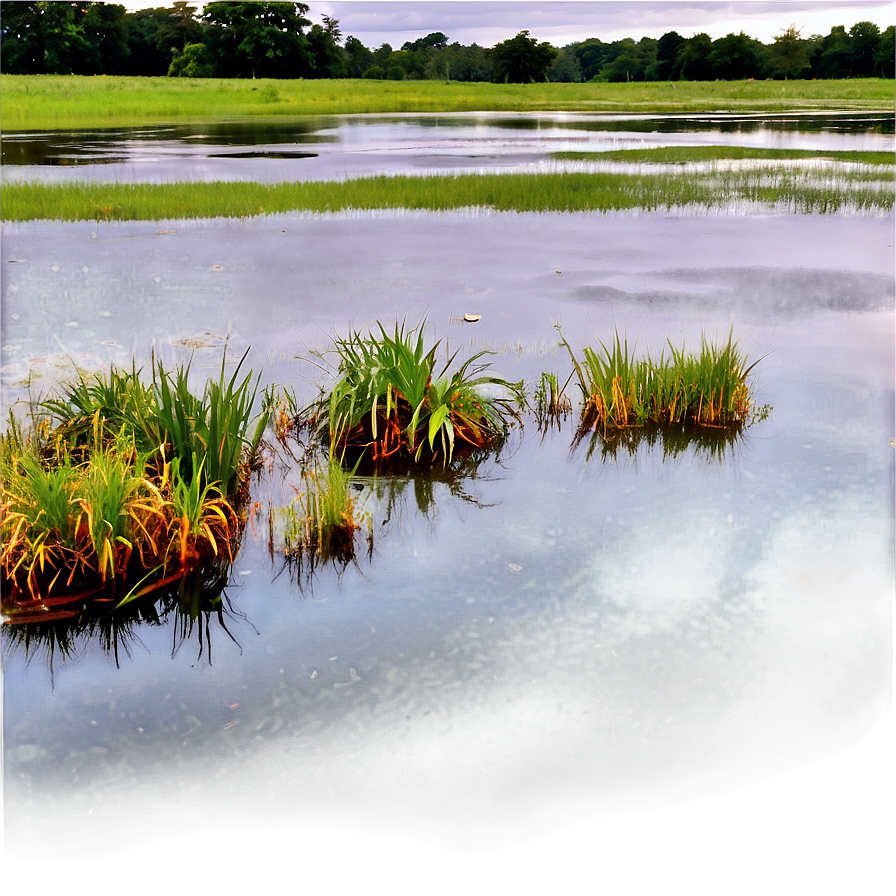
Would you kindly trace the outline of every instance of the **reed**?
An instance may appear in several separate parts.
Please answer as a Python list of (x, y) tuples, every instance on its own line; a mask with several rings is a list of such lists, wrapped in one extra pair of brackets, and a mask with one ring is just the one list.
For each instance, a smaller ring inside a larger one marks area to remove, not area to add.
[(730, 331), (727, 342), (716, 345), (703, 336), (699, 353), (692, 353), (668, 343), (669, 355), (663, 351), (658, 358), (637, 358), (626, 337), (617, 331), (609, 344), (599, 342), (599, 348), (584, 346), (582, 358), (578, 359), (556, 323), (561, 343), (569, 354), (583, 402), (579, 433), (595, 430), (606, 433), (649, 424), (725, 428), (742, 426), (749, 416), (753, 404), (748, 377), (759, 360), (749, 363)]
[(161, 364), (154, 366), (152, 383), (143, 383), (135, 366), (129, 371), (114, 370), (62, 386), (62, 396), (34, 405), (30, 428), (11, 417), (0, 453), (2, 480), (2, 548), (0, 564), (5, 612), (20, 622), (72, 615), (66, 606), (87, 599), (128, 602), (231, 559), (243, 525), (237, 510), (245, 498), (248, 474), (270, 415), (272, 390), (263, 392), (261, 414), (251, 417), (259, 386), (250, 373), (240, 380), (242, 358), (231, 377), (224, 370), (197, 395), (188, 386), (189, 365), (168, 373)]
[(806, 81), (659, 82), (554, 84), (548, 83), (525, 85), (428, 81), (381, 82), (366, 80), (244, 80), (48, 75), (3, 75), (2, 127), (4, 131), (128, 126), (196, 121), (211, 121), (242, 117), (313, 116), (365, 113), (528, 111), (638, 112), (645, 113), (862, 110), (892, 112), (893, 80), (877, 79)]
[(63, 397), (45, 401), (42, 407), (59, 421), (58, 433), (75, 445), (80, 443), (97, 418), (110, 428), (121, 427), (132, 436), (138, 449), (157, 456), (163, 451), (178, 459), (180, 475), (188, 481), (192, 481), (194, 458), (202, 458), (201, 479), (203, 486), (216, 481), (228, 496), (238, 490), (240, 476), (255, 453), (270, 416), (273, 399), (269, 389), (262, 396), (262, 411), (253, 419), (252, 411), (258, 397), (259, 377), (253, 383), (251, 370), (240, 382), (239, 376), (246, 352), (229, 378), (224, 357), (218, 378), (207, 380), (201, 393), (195, 393), (190, 384), (190, 365), (180, 365), (173, 371), (167, 371), (161, 361), (154, 365), (151, 383), (142, 382), (141, 371), (134, 367), (129, 371), (114, 368), (89, 378), (80, 373), (77, 382), (63, 385)]
[(286, 555), (292, 558), (309, 557), (314, 561), (347, 563), (354, 560), (356, 553), (356, 536), (366, 522), (370, 538), (372, 536), (370, 518), (357, 509), (350, 489), (353, 474), (345, 470), (337, 458), (329, 456), (324, 464), (317, 462), (302, 468), (302, 488), (292, 503), (281, 511), (285, 524), (284, 542)]
[(572, 411), (572, 405), (565, 391), (569, 378), (564, 385), (560, 386), (558, 374), (551, 372), (542, 372), (533, 392), (533, 400), (532, 409), (535, 415), (539, 431), (544, 431), (556, 424), (559, 429), (562, 420)]
[(374, 463), (396, 457), (405, 461), (433, 463), (440, 458), (443, 465), (450, 462), (457, 448), (479, 449), (499, 442), (518, 415), (515, 403), (522, 401), (522, 386), (486, 372), (490, 364), (477, 362), (486, 352), (474, 354), (453, 371), (449, 371), (459, 352), (452, 353), (438, 372), (436, 358), (440, 341), (428, 348), (424, 345), (424, 324), (412, 329), (397, 323), (391, 333), (377, 322), (378, 331), (363, 335), (356, 330), (336, 342), (336, 381), (328, 395), (324, 393), (300, 415), (310, 420), (318, 439), (343, 459), (349, 453), (355, 460), (366, 451)]

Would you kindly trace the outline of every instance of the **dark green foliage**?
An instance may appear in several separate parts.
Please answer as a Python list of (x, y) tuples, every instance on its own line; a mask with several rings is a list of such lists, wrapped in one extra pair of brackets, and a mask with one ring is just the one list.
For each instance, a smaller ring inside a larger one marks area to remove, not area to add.
[(491, 49), (493, 69), (493, 80), (497, 82), (516, 83), (528, 83), (546, 80), (547, 73), (559, 51), (546, 42), (538, 43), (535, 38), (530, 38), (528, 29), (518, 33), (514, 38), (501, 42)]
[(222, 77), (245, 78), (289, 78), (302, 77), (313, 72), (313, 58), (304, 28), (311, 23), (305, 16), (309, 7), (302, 3), (268, 2), (212, 2), (205, 5), (202, 17), (208, 28), (204, 42), (208, 44), (216, 59), (219, 73)]
[(173, 57), (167, 73), (169, 77), (210, 78), (216, 76), (216, 65), (214, 57), (206, 45), (199, 43), (185, 45), (183, 52), (175, 48)]
[(768, 50), (766, 63), (769, 75), (776, 78), (794, 79), (804, 75), (811, 67), (811, 52), (812, 46), (810, 41), (802, 39), (798, 30), (792, 25), (780, 35), (775, 37), (773, 43)]

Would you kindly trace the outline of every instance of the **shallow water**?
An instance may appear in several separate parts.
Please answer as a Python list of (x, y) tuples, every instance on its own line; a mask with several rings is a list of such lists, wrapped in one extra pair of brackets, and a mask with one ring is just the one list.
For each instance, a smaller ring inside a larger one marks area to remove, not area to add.
[(480, 170), (512, 171), (542, 161), (547, 153), (566, 150), (597, 151), (669, 145), (704, 145), (725, 144), (796, 149), (893, 150), (893, 116), (849, 114), (818, 116), (760, 115), (666, 116), (591, 115), (579, 113), (468, 113), (434, 114), (405, 116), (367, 115), (258, 120), (84, 131), (61, 131), (4, 134), (2, 156), (4, 180), (96, 180), (100, 181), (315, 180), (384, 173)]
[[(674, 457), (647, 445), (607, 460), (572, 447), (572, 422), (542, 439), (531, 419), (497, 458), (460, 483), (395, 481), (393, 505), (362, 483), (358, 493), (374, 520), (374, 556), (340, 573), (324, 567), (304, 589), (267, 549), (263, 515), (247, 532), (228, 587), (229, 615), (184, 633), (173, 616), (123, 632), (118, 669), (97, 638), (84, 637), (77, 662), (35, 649), (30, 662), (3, 630), (5, 826), (12, 856), (44, 856), (49, 825), (55, 854), (108, 861), (162, 842), (208, 846), (211, 870), (225, 874), (241, 860), (259, 874), (258, 850), (272, 866), (296, 850), (327, 886), (342, 865), (366, 870), (399, 850), (402, 860), (379, 873), (400, 874), (414, 855), (444, 864), (443, 845), (488, 852), (550, 841), (564, 853), (546, 885), (591, 854), (599, 834), (603, 874), (637, 879), (646, 849), (667, 870), (693, 854), (692, 829), (713, 846), (678, 871), (717, 893), (713, 859), (742, 862), (743, 849), (842, 856), (845, 879), (815, 865), (818, 882), (859, 881), (878, 860), (867, 852), (890, 827), (855, 809), (857, 773), (878, 793), (880, 774), (854, 764), (795, 792), (791, 778), (858, 746), (891, 717), (894, 510), (893, 219), (843, 216), (517, 215), (380, 213), (144, 223), (3, 225), (2, 237), (2, 398), (5, 407), (80, 368), (192, 359), (198, 378), (246, 352), (265, 382), (287, 384), (308, 399), (322, 375), (308, 359), (351, 325), (427, 318), (430, 335), (470, 351), (490, 349), (497, 374), (533, 383), (541, 371), (570, 372), (552, 323), (577, 347), (623, 329), (642, 346), (734, 331), (757, 358), (757, 400), (775, 409), (719, 460), (695, 446)], [(89, 161), (76, 167), (5, 165), (2, 176), (212, 177), (298, 177), (445, 165), (523, 165), (568, 141), (761, 141), (849, 148), (892, 148), (892, 128), (856, 138), (823, 130), (850, 125), (822, 120), (812, 132), (726, 118), (715, 133), (630, 117), (493, 116), (449, 117), (324, 122), (285, 133), (254, 122), (241, 133), (191, 132), (155, 131), (115, 147), (89, 137), (39, 151)], [(230, 139), (232, 153), (285, 147), (319, 155), (301, 159), (213, 159)], [(281, 473), (275, 469), (254, 486), (257, 501), (285, 500)], [(831, 819), (827, 800), (846, 793), (853, 811)], [(125, 153), (128, 161), (93, 164), (105, 153)], [(514, 868), (531, 868), (532, 856), (515, 854)]]
[[(50, 816), (65, 827), (58, 848), (93, 855), (113, 830), (123, 849), (147, 836), (254, 818), (276, 826), (353, 823), (482, 849), (557, 829), (569, 815), (625, 812), (763, 781), (856, 743), (886, 717), (890, 697), (893, 512), (893, 220), (826, 217), (683, 218), (655, 215), (363, 215), (148, 224), (7, 225), (3, 232), (3, 383), (6, 402), (22, 394), (26, 374), (37, 389), (74, 361), (87, 367), (148, 360), (150, 345), (171, 360), (194, 354), (198, 372), (219, 361), (226, 336), (235, 359), (247, 346), (265, 381), (289, 383), (310, 396), (308, 354), (352, 323), (428, 316), (432, 335), (494, 351), (498, 374), (532, 382), (541, 370), (569, 371), (551, 325), (558, 316), (574, 346), (622, 327), (642, 345), (734, 329), (758, 357), (758, 400), (775, 407), (720, 463), (693, 449), (674, 459), (647, 447), (607, 462), (570, 449), (572, 426), (541, 439), (532, 424), (463, 488), (469, 501), (434, 483), (435, 511), (424, 515), (408, 483), (388, 515), (382, 499), (367, 498), (375, 529), (374, 556), (341, 573), (323, 569), (304, 593), (248, 530), (228, 593), (234, 613), (224, 621), (238, 646), (212, 617), (209, 644), (167, 625), (142, 626), (119, 667), (91, 641), (78, 662), (54, 660), (52, 675), (40, 649), (29, 664), (4, 631), (6, 838), (14, 854), (31, 854)], [(465, 311), (483, 315), (476, 325), (460, 321)]]

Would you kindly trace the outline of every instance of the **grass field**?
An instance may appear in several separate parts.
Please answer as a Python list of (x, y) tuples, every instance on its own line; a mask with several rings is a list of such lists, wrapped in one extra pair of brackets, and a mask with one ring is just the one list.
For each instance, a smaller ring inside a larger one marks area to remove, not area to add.
[(665, 164), (727, 160), (784, 160), (829, 159), (841, 162), (851, 162), (869, 165), (895, 165), (896, 157), (892, 152), (877, 151), (802, 150), (721, 145), (717, 146), (675, 146), (640, 149), (612, 150), (601, 152), (583, 152), (567, 151), (551, 153), (551, 157), (561, 161), (600, 161), (641, 162)]
[(655, 82), (619, 84), (540, 84), (518, 85), (424, 81), (321, 80), (317, 81), (244, 80), (4, 75), (0, 126), (5, 131), (113, 127), (258, 116), (481, 111), (563, 111), (639, 113), (833, 111), (844, 110), (893, 112), (894, 80), (874, 79), (817, 81)]
[(743, 201), (771, 204), (780, 210), (802, 213), (832, 213), (844, 207), (887, 212), (893, 208), (894, 192), (890, 183), (868, 183), (864, 171), (851, 178), (847, 171), (815, 179), (793, 170), (760, 167), (745, 171), (711, 172), (707, 174), (631, 174), (568, 172), (533, 174), (473, 174), (418, 176), (372, 176), (345, 181), (264, 183), (244, 182), (98, 184), (94, 183), (42, 184), (37, 182), (4, 184), (1, 189), (3, 221), (48, 220), (160, 220), (223, 217), (244, 218), (267, 214), (294, 212), (334, 213), (349, 210), (398, 209), (442, 211), (471, 207), (487, 208), (499, 211), (538, 212), (611, 211), (637, 208), (647, 210), (692, 206), (721, 210)]

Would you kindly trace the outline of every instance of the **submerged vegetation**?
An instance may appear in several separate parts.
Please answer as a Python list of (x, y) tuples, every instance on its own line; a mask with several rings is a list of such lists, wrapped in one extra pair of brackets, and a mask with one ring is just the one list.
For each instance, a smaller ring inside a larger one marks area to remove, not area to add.
[(893, 209), (894, 187), (891, 170), (883, 166), (840, 166), (830, 171), (804, 170), (770, 163), (743, 169), (719, 168), (682, 172), (662, 170), (568, 170), (509, 174), (493, 173), (365, 176), (344, 181), (161, 183), (8, 183), (1, 185), (3, 221), (46, 220), (78, 221), (153, 220), (254, 216), (297, 212), (324, 213), (382, 209), (444, 211), (476, 207), (508, 212), (601, 212), (698, 207), (722, 212), (745, 203), (800, 213), (832, 213), (846, 208), (885, 213)]
[(261, 449), (278, 450), (262, 438), (269, 423), (281, 451), (285, 491), (294, 490), (293, 501), (268, 507), (269, 551), (310, 578), (320, 563), (342, 569), (353, 563), (366, 530), (368, 556), (373, 550), (373, 517), (361, 497), (370, 496), (389, 521), (399, 495), (412, 483), (419, 511), (432, 513), (436, 483), (465, 501), (464, 483), (487, 457), (496, 456), (527, 408), (542, 433), (561, 424), (574, 409), (565, 389), (575, 380), (582, 398), (574, 448), (591, 433), (587, 456), (615, 457), (620, 447), (635, 455), (640, 445), (662, 445), (665, 454), (677, 455), (690, 446), (717, 458), (769, 409), (755, 407), (749, 377), (754, 367), (732, 336), (717, 346), (705, 338), (697, 354), (669, 344), (656, 358), (638, 358), (623, 335), (577, 355), (561, 333), (573, 369), (564, 382), (557, 372), (542, 372), (527, 403), (524, 385), (493, 374), (481, 351), (458, 363), (457, 350), (439, 361), (441, 341), (426, 344), (424, 319), (417, 327), (376, 325), (335, 340), (331, 385), (301, 411), (290, 390), (259, 389), (260, 377), (240, 373), (244, 357), (229, 376), (225, 357), (219, 374), (197, 391), (190, 384), (190, 364), (170, 370), (154, 362), (149, 380), (134, 366), (91, 376), (80, 374), (55, 397), (33, 402), (27, 427), (11, 414), (1, 445), (3, 611), (12, 623), (44, 623), (83, 617), (91, 621), (102, 606), (128, 614), (143, 596), (174, 595), (192, 625), (211, 585), (217, 600), (229, 575), (248, 516), (255, 528), (260, 501), (249, 512), (249, 472), (260, 467)]

